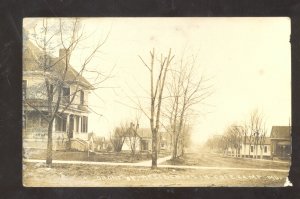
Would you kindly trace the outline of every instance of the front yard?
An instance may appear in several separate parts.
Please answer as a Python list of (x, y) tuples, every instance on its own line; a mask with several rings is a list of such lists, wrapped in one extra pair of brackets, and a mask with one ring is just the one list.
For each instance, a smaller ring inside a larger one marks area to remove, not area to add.
[[(86, 152), (70, 151), (53, 151), (53, 160), (65, 160), (86, 161), (108, 162), (130, 163), (133, 163), (147, 160), (151, 160), (151, 153), (149, 152), (143, 152), (137, 153), (134, 157), (129, 151), (127, 152), (118, 152), (120, 153), (112, 152), (90, 153)], [(26, 153), (23, 155), (25, 159), (38, 159), (45, 160), (46, 158), (46, 150), (28, 149), (26, 149)], [(168, 155), (167, 153), (161, 153), (157, 156), (162, 157)]]
[(71, 164), (53, 164), (53, 168), (47, 168), (44, 163), (24, 163), (23, 168), (23, 185), (29, 187), (81, 187), (96, 187), (119, 186), (123, 187), (142, 186), (150, 187), (157, 186), (283, 186), (285, 181), (286, 173), (279, 172), (257, 171), (250, 171), (246, 172), (237, 170), (231, 171), (217, 170), (176, 169), (178, 168), (160, 168), (153, 170), (148, 167), (113, 166), (105, 165), (93, 165)]

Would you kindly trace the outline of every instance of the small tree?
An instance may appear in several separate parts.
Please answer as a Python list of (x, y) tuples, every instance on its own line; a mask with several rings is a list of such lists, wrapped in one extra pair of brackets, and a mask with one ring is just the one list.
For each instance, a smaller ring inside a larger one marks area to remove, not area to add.
[(125, 135), (126, 131), (122, 126), (120, 127), (116, 127), (113, 132), (114, 133), (110, 135), (110, 139), (112, 146), (113, 144), (113, 149), (115, 152), (119, 152), (121, 151), (125, 140)]
[(249, 134), (249, 128), (246, 122), (244, 122), (244, 125), (239, 128), (241, 129), (242, 141), (244, 146), (243, 150), (244, 148), (243, 153), (243, 157), (246, 157), (246, 153), (247, 139), (249, 143), (251, 143), (251, 139), (248, 137), (250, 137)]
[(127, 133), (128, 137), (131, 151), (132, 156), (135, 156), (138, 145), (138, 143), (140, 139), (137, 132), (139, 128), (139, 124), (137, 121), (135, 125), (132, 121), (130, 124), (130, 128), (128, 130), (128, 135)]
[(234, 153), (235, 157), (238, 157), (240, 153), (241, 143), (242, 139), (241, 135), (242, 131), (241, 127), (236, 125), (231, 125), (227, 130), (225, 134), (225, 136), (227, 136), (230, 148), (234, 150)]
[[(261, 151), (263, 147), (265, 142), (266, 131), (265, 126), (265, 122), (263, 118), (263, 114), (256, 109), (255, 110), (251, 112), (250, 118), (250, 122), (249, 127), (251, 132), (250, 136), (251, 136), (255, 151), (254, 158), (258, 158), (258, 148), (260, 147)], [(261, 157), (262, 159), (262, 154)]]
[(191, 129), (192, 131), (190, 124), (186, 124), (188, 123), (186, 121), (184, 124), (182, 136), (181, 141), (182, 139), (181, 146), (182, 144), (181, 149), (181, 154), (179, 155), (184, 156), (185, 152), (185, 149), (189, 147), (191, 142)]

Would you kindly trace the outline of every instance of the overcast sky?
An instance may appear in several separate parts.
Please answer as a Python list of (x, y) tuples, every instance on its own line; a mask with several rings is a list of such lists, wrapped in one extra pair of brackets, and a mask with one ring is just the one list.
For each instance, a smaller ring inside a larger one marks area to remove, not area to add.
[[(226, 127), (232, 123), (243, 122), (248, 119), (251, 111), (257, 108), (264, 113), (269, 134), (273, 125), (288, 125), (291, 113), (291, 49), (289, 41), (290, 37), (290, 18), (84, 18), (80, 20), (84, 26), (85, 32), (89, 37), (72, 57), (71, 64), (77, 67), (89, 50), (99, 41), (103, 41), (108, 34), (108, 39), (102, 47), (100, 53), (90, 63), (89, 67), (107, 74), (113, 69), (113, 77), (100, 86), (112, 88), (100, 88), (92, 92), (89, 99), (89, 106), (103, 117), (91, 112), (89, 119), (89, 130), (104, 136), (122, 121), (129, 121), (135, 117), (136, 111), (131, 108), (134, 104), (128, 96), (133, 99), (138, 99), (144, 103), (148, 102), (146, 92), (149, 88), (149, 73), (139, 58), (138, 55), (149, 61), (149, 52), (153, 47), (159, 53), (167, 54), (170, 47), (176, 58), (180, 58), (183, 54), (197, 56), (197, 64), (199, 75), (203, 74), (208, 77), (213, 88), (213, 94), (202, 104), (195, 108), (202, 113), (194, 119), (193, 134), (193, 142), (202, 142), (212, 135), (223, 133)], [(39, 19), (27, 18), (24, 22), (24, 28), (29, 29), (39, 22)], [(143, 116), (141, 123), (141, 127), (149, 127), (149, 121)], [(88, 77), (89, 81), (94, 81)]]

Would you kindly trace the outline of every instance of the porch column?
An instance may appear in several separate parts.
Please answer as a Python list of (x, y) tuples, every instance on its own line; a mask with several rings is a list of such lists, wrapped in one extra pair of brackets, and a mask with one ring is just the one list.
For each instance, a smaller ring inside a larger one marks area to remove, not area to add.
[(75, 115), (74, 116), (74, 125), (73, 132), (76, 134), (78, 132), (77, 125), (77, 117), (79, 116)]
[(68, 136), (69, 130), (70, 116), (70, 114), (67, 114), (66, 127), (66, 132)]
[(81, 116), (78, 116), (79, 118), (78, 122), (79, 121), (78, 129), (78, 133), (81, 133), (81, 120), (82, 120)]

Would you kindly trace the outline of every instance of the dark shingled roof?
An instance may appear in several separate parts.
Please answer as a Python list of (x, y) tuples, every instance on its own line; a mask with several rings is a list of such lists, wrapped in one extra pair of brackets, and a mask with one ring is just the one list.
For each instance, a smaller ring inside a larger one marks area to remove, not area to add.
[(271, 132), (270, 138), (272, 139), (273, 138), (291, 139), (291, 127), (289, 126), (273, 126)]
[[(40, 49), (36, 46), (29, 40), (24, 40), (23, 47), (23, 71), (41, 71), (43, 70), (39, 66), (35, 60), (42, 55), (42, 53)], [(87, 89), (94, 89), (93, 85), (92, 85), (81, 75), (71, 66), (70, 66), (66, 74), (66, 80), (72, 82), (76, 80), (83, 86)], [(58, 68), (58, 72), (64, 69), (64, 64), (63, 66), (60, 59), (59, 61), (59, 58), (48, 55), (49, 61), (50, 59), (50, 64), (52, 64), (57, 63), (55, 64)]]

